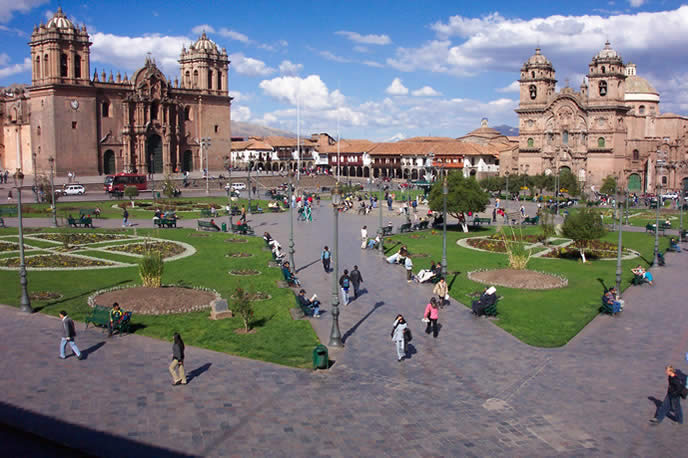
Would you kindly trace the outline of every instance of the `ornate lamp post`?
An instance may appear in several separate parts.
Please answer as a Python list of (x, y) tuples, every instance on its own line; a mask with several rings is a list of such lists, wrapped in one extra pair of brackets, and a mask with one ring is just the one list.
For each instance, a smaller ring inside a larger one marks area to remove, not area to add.
[(384, 255), (384, 243), (383, 220), (383, 208), (382, 199), (384, 196), (381, 187), (378, 192), (378, 199), (377, 203), (378, 207), (379, 225), (378, 232), (379, 238), (379, 242), (378, 247), (380, 254)]
[(231, 182), (231, 159), (228, 155), (224, 157), (225, 163), (225, 167), (228, 172), (229, 176), (229, 184), (226, 189), (227, 199), (228, 204), (227, 207), (229, 223), (231, 228), (233, 224), (232, 218), (231, 203), (231, 195), (232, 191)]
[(248, 194), (248, 212), (251, 212), (252, 195), (251, 192), (251, 179), (250, 174), (252, 167), (252, 163), (250, 158), (249, 157), (248, 168), (247, 188)]
[(442, 189), (443, 197), (443, 241), (442, 252), (441, 269), (442, 275), (446, 280), (447, 274), (447, 199), (448, 193), (447, 176), (445, 171), (443, 181), (443, 185)]
[(621, 287), (622, 267), (621, 263), (622, 253), (622, 206), (619, 200), (620, 198), (620, 189), (621, 185), (619, 181), (617, 181), (616, 194), (616, 208), (618, 219), (618, 232), (617, 253), (616, 276), (616, 281), (617, 301), (621, 295)]
[(288, 170), (289, 182), (288, 184), (289, 188), (289, 211), (290, 227), (289, 250), (289, 261), (292, 268), (296, 273), (296, 268), (294, 260), (294, 256), (295, 250), (294, 251), (293, 222), (293, 213), (294, 209), (293, 200), (293, 175), (294, 173), (292, 169), (291, 163), (289, 163), (289, 172)]
[(661, 199), (660, 195), (661, 191), (661, 188), (659, 180), (659, 170), (664, 166), (664, 160), (660, 159), (660, 155), (663, 159), (664, 153), (658, 150), (656, 153), (656, 171), (655, 169), (656, 182), (655, 186), (656, 190), (656, 201), (657, 199), (656, 212), (655, 239), (654, 252), (653, 265), (658, 267), (659, 249), (659, 208), (661, 203)]
[(202, 154), (205, 153), (205, 159), (206, 191), (206, 195), (209, 195), (209, 176), (208, 153), (208, 149), (211, 144), (211, 139), (208, 137), (202, 137), (201, 142)]
[(23, 185), (24, 175), (20, 169), (17, 170), (13, 177), (18, 201), (18, 215), (19, 237), (20, 261), (19, 271), (21, 290), (20, 311), (28, 313), (33, 313), (27, 288), (27, 275), (25, 265), (23, 229), (22, 210), (21, 205), (21, 189)]
[(155, 173), (153, 160), (154, 162), (154, 156), (152, 152), (151, 152), (149, 156), (148, 168), (148, 172), (151, 178), (151, 183), (152, 201), (155, 202), (156, 198), (155, 190), (155, 186), (154, 173)]
[(341, 204), (341, 197), (338, 182), (332, 193), (332, 205), (334, 213), (334, 239), (332, 256), (333, 260), (334, 272), (332, 279), (332, 326), (328, 346), (341, 347), (344, 345), (342, 340), (338, 322), (339, 311), (338, 268), (338, 222), (339, 208)]
[(56, 210), (55, 200), (54, 179), (54, 157), (50, 156), (48, 159), (51, 169), (51, 198), (52, 208), (51, 206), (52, 212), (52, 223), (53, 227), (57, 227)]

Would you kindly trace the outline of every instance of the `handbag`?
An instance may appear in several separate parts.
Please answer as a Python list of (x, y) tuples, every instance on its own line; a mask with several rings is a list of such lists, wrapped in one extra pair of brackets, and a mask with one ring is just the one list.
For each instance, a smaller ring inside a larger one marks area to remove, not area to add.
[(446, 294), (444, 297), (444, 299), (448, 301), (449, 299), (449, 294)]
[(406, 328), (404, 331), (404, 338), (406, 343), (411, 342), (413, 338), (412, 335), (412, 334), (409, 328)]
[(424, 317), (420, 320), (424, 323), (428, 323), (431, 321), (426, 317)]

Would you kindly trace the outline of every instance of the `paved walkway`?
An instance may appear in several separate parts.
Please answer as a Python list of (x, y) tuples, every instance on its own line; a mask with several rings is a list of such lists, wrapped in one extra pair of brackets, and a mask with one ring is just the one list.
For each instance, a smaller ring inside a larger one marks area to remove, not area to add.
[[(682, 429), (668, 420), (654, 428), (647, 421), (655, 411), (650, 395), (661, 399), (666, 391), (665, 363), (673, 363), (684, 370), (688, 336), (683, 328), (688, 312), (683, 306), (683, 273), (688, 267), (688, 255), (668, 255), (667, 266), (656, 272), (656, 287), (633, 287), (625, 294), (626, 309), (620, 317), (599, 316), (563, 349), (538, 349), (524, 345), (486, 319), (474, 319), (466, 308), (452, 304), (439, 318), (443, 325), (438, 340), (423, 334), (420, 320), (431, 286), (407, 284), (399, 267), (387, 265), (379, 254), (360, 250), (359, 230), (362, 224), (377, 229), (377, 213), (367, 216), (341, 215), (340, 246), (342, 268), (359, 264), (368, 292), (341, 310), (340, 327), (346, 339), (346, 349), (330, 351), (335, 364), (330, 371), (313, 373), (235, 357), (197, 348), (187, 348), (187, 369), (192, 373), (188, 387), (171, 387), (167, 369), (171, 344), (136, 335), (106, 340), (97, 330), (79, 331), (78, 342), (88, 359), (57, 360), (60, 325), (56, 318), (35, 314), (28, 317), (9, 307), (0, 307), (0, 346), (4, 356), (0, 361), (1, 421), (91, 453), (136, 456), (176, 452), (181, 455), (238, 456), (484, 456), (488, 455), (569, 456), (645, 456), (674, 455), (683, 448)], [(329, 303), (332, 274), (324, 274), (318, 257), (322, 244), (332, 245), (332, 210), (323, 205), (312, 224), (296, 223), (296, 267), (307, 289)], [(389, 334), (395, 314), (406, 315), (414, 332), (411, 359), (398, 364)], [(251, 223), (257, 232), (270, 231), (286, 249), (288, 237), (287, 215), (253, 215)], [(312, 323), (323, 343), (328, 341), (330, 317), (328, 313)]]

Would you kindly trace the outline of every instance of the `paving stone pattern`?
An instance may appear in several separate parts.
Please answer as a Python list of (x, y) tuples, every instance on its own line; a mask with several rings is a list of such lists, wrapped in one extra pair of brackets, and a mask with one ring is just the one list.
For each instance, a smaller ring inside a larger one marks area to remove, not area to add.
[[(668, 419), (656, 428), (647, 423), (655, 408), (650, 396), (662, 399), (666, 391), (665, 363), (686, 369), (684, 354), (688, 347), (682, 273), (688, 268), (688, 254), (668, 254), (666, 267), (655, 270), (656, 287), (634, 287), (627, 291), (625, 312), (616, 317), (599, 316), (563, 349), (537, 349), (523, 344), (487, 320), (473, 318), (468, 309), (454, 302), (439, 315), (442, 326), (437, 340), (425, 334), (420, 320), (432, 286), (406, 283), (402, 267), (388, 265), (379, 254), (360, 249), (359, 228), (365, 223), (372, 234), (377, 228), (377, 213), (366, 216), (344, 214), (340, 218), (340, 270), (358, 264), (364, 279), (365, 294), (341, 309), (340, 326), (347, 347), (329, 351), (335, 365), (327, 372), (303, 371), (190, 347), (186, 352), (189, 386), (172, 387), (167, 368), (172, 344), (136, 335), (105, 339), (101, 331), (79, 326), (77, 342), (88, 358), (57, 360), (60, 326), (58, 319), (39, 314), (27, 316), (10, 307), (0, 306), (0, 345), (4, 356), (0, 361), (1, 421), (89, 453), (108, 455), (153, 456), (151, 449), (183, 455), (234, 456), (655, 456), (680, 454), (682, 428)], [(314, 223), (295, 222), (297, 272), (309, 294), (317, 293), (324, 305), (323, 318), (310, 320), (322, 341), (327, 344), (331, 321), (330, 306), (332, 274), (325, 274), (318, 259), (322, 244), (332, 246), (333, 211), (324, 205), (314, 211)], [(395, 314), (404, 313), (414, 333), (410, 358), (398, 364), (389, 334)], [(288, 215), (253, 215), (250, 222), (258, 234), (267, 230), (288, 248)], [(385, 212), (384, 225), (392, 218)]]

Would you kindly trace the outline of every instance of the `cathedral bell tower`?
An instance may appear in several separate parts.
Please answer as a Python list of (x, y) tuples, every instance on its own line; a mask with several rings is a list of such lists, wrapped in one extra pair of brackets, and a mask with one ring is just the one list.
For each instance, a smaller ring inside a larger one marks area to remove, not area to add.
[(526, 61), (521, 69), (521, 73), (519, 82), (520, 86), (520, 107), (537, 106), (544, 106), (547, 102), (550, 96), (554, 94), (556, 85), (555, 71), (550, 61), (542, 54), (540, 48), (536, 48), (535, 54)]
[(622, 104), (624, 100), (624, 84), (626, 77), (625, 67), (621, 58), (617, 53), (610, 45), (609, 41), (607, 41), (604, 48), (594, 57), (589, 65), (588, 82), (589, 89), (588, 96), (588, 103), (592, 105), (605, 106)]
[(226, 49), (219, 50), (217, 45), (203, 33), (200, 38), (187, 49), (183, 48), (179, 61), (181, 69), (181, 87), (188, 89), (200, 89), (203, 93), (226, 96), (228, 92), (228, 68), (229, 62)]

